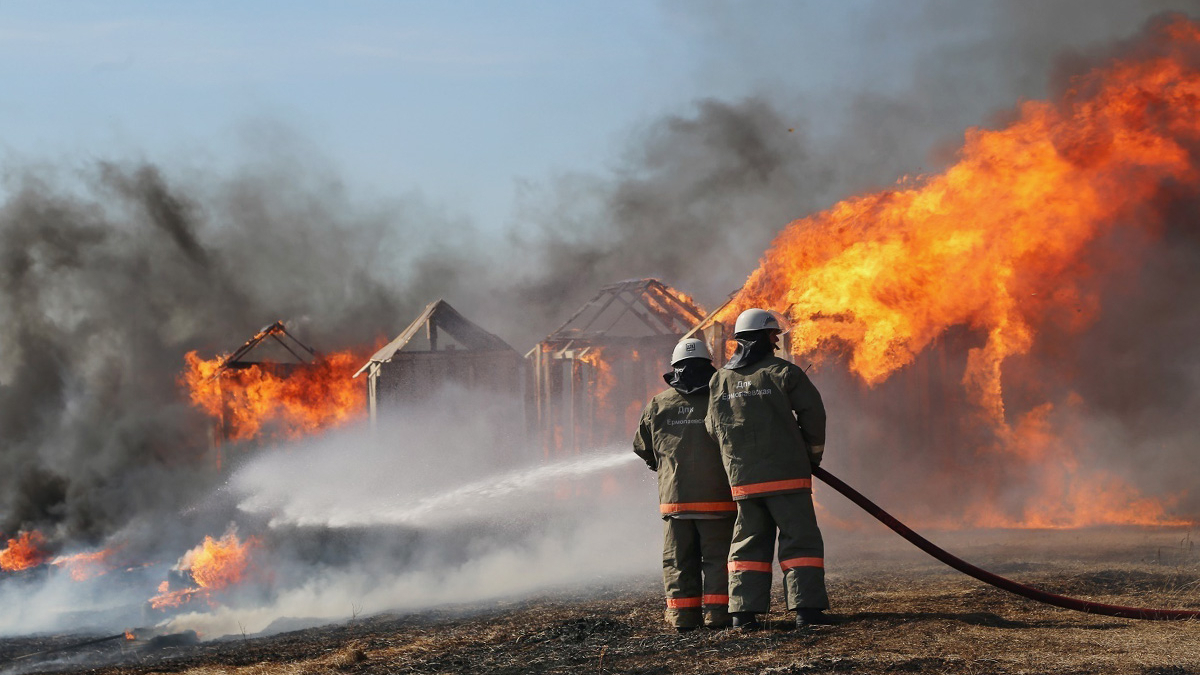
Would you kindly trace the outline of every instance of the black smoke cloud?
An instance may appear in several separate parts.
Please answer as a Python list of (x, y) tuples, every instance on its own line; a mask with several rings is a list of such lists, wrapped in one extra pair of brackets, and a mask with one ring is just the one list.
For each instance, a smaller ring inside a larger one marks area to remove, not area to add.
[[(62, 537), (95, 539), (157, 509), (171, 510), (210, 487), (204, 423), (184, 401), (176, 381), (188, 349), (209, 355), (232, 349), (264, 325), (283, 318), (308, 342), (325, 351), (368, 344), (389, 328), (378, 317), (410, 315), (424, 298), (403, 293), (403, 277), (379, 262), (380, 230), (404, 225), (354, 208), (336, 183), (318, 175), (289, 175), (287, 182), (260, 172), (202, 185), (173, 183), (158, 166), (99, 162), (78, 172), (73, 180), (19, 172), (9, 185), (9, 195), (0, 210), (0, 503), (0, 530), (10, 535), (20, 528), (39, 527)], [(434, 265), (438, 254), (428, 253), (422, 266)]]

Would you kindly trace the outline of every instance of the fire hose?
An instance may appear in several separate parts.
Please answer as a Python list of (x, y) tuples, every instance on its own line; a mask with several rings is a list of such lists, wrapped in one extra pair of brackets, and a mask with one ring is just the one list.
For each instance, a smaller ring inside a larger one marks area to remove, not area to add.
[(1111, 605), (1062, 596), (1024, 585), (977, 567), (949, 553), (915, 532), (848, 485), (824, 469), (818, 467), (813, 469), (812, 474), (846, 497), (902, 537), (926, 553), (943, 563), (961, 572), (993, 586), (1035, 601), (1080, 612), (1125, 618), (1163, 621), (1200, 619), (1200, 610), (1186, 610), (1143, 608)]

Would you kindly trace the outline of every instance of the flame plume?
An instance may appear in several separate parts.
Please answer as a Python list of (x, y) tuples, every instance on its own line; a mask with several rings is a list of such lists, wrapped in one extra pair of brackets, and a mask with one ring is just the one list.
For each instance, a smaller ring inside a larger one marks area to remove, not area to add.
[(192, 404), (215, 420), (223, 421), (226, 437), (230, 440), (246, 440), (264, 437), (297, 438), (363, 418), (366, 414), (366, 394), (364, 381), (351, 378), (359, 365), (369, 357), (370, 352), (347, 351), (323, 355), (311, 364), (285, 369), (266, 363), (238, 369), (220, 370), (225, 357), (204, 360), (192, 351), (185, 356), (187, 366), (179, 382), (188, 393)]
[[(1003, 130), (969, 129), (958, 161), (941, 174), (903, 181), (898, 188), (844, 200), (826, 211), (788, 224), (718, 320), (728, 322), (748, 306), (776, 309), (792, 319), (791, 348), (795, 355), (847, 354), (850, 370), (872, 387), (911, 363), (952, 327), (964, 327), (987, 337), (982, 345), (969, 351), (961, 382), (967, 395), (997, 436), (1000, 447), (1024, 461), (1036, 461), (1036, 449), (1060, 444), (1043, 423), (1049, 408), (1038, 408), (1015, 422), (1006, 415), (1001, 376), (1006, 359), (1029, 352), (1045, 322), (1055, 320), (1078, 332), (1097, 316), (1097, 299), (1088, 295), (1078, 282), (1102, 271), (1084, 259), (1088, 245), (1118, 228), (1134, 228), (1153, 237), (1162, 227), (1162, 215), (1154, 206), (1166, 185), (1200, 188), (1200, 179), (1190, 151), (1200, 143), (1200, 26), (1178, 16), (1154, 26), (1153, 45), (1127, 61), (1115, 61), (1074, 79), (1060, 101), (1022, 103), (1017, 119)], [(1150, 508), (1115, 477), (1087, 473), (1071, 464), (1070, 450), (1060, 450), (1067, 463), (1057, 469), (1058, 480), (1045, 479), (1046, 503), (1060, 505), (1049, 521), (1025, 518), (1019, 522), (1075, 525), (1109, 521), (1110, 514), (1068, 506), (1119, 497), (1118, 512)], [(1148, 520), (1163, 523), (1161, 505)], [(1070, 494), (1062, 486), (1065, 480), (1078, 489)], [(999, 524), (981, 514), (977, 521)]]
[(219, 540), (207, 535), (203, 542), (180, 557), (177, 569), (189, 575), (196, 586), (172, 591), (169, 582), (165, 581), (159, 586), (159, 594), (150, 600), (151, 606), (156, 609), (179, 606), (197, 596), (209, 598), (212, 593), (246, 582), (252, 567), (252, 552), (262, 544), (258, 538), (250, 537), (244, 542), (240, 540), (235, 529), (231, 528)]
[(18, 571), (38, 566), (45, 562), (48, 556), (43, 550), (45, 543), (45, 536), (35, 530), (18, 533), (17, 539), (7, 539), (7, 547), (0, 551), (0, 570), (9, 571)]
[(242, 582), (245, 578), (249, 567), (251, 550), (259, 545), (259, 540), (253, 536), (244, 542), (240, 541), (235, 531), (229, 531), (218, 541), (209, 536), (199, 545), (185, 554), (180, 561), (180, 570), (189, 571), (196, 584), (202, 588), (210, 590), (223, 589)]
[(1082, 298), (1074, 283), (1084, 246), (1117, 225), (1155, 228), (1155, 214), (1140, 208), (1152, 200), (1165, 180), (1200, 183), (1186, 146), (1200, 139), (1200, 121), (1193, 112), (1200, 99), (1200, 72), (1190, 67), (1186, 56), (1200, 52), (1200, 26), (1179, 19), (1161, 29), (1169, 53), (1146, 61), (1114, 64), (1076, 79), (1062, 103), (1026, 101), (1016, 122), (1002, 130), (969, 129), (959, 161), (943, 173), (905, 187), (843, 201), (825, 212), (789, 224), (720, 318), (728, 321), (743, 309), (757, 305), (781, 310), (795, 321), (791, 348), (798, 354), (843, 347), (850, 349), (850, 368), (868, 383), (878, 383), (907, 364), (950, 326), (968, 326), (987, 333), (987, 344), (973, 353), (963, 380), (996, 422), (1003, 419), (999, 369), (1006, 357), (1027, 352), (1035, 336), (1034, 326), (1052, 312), (1077, 308)]

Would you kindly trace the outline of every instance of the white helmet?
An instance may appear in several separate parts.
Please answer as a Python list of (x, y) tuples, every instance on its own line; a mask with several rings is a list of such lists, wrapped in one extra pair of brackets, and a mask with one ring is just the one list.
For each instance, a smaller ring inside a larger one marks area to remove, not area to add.
[(692, 358), (702, 358), (711, 360), (711, 355), (704, 341), (696, 338), (691, 338), (680, 341), (674, 348), (671, 359), (671, 365), (674, 366), (681, 361)]
[(744, 311), (739, 315), (735, 323), (734, 332), (735, 336), (744, 332), (762, 330), (776, 330), (783, 331), (779, 320), (774, 313), (759, 308), (752, 308)]

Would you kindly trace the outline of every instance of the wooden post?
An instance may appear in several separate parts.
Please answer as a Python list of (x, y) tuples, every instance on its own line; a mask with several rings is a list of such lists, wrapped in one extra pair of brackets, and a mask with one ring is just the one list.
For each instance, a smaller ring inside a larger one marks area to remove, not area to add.
[(438, 332), (437, 328), (434, 324), (432, 319), (426, 322), (427, 335), (431, 352), (437, 352)]
[(564, 370), (566, 378), (566, 390), (563, 397), (566, 403), (566, 414), (567, 420), (565, 425), (566, 429), (564, 445), (570, 449), (572, 454), (578, 454), (577, 438), (578, 434), (578, 415), (576, 395), (578, 388), (578, 380), (580, 376), (580, 370), (578, 361), (572, 357), (563, 360), (567, 366)]
[(377, 425), (377, 383), (381, 370), (381, 363), (372, 361), (369, 368), (368, 375), (368, 398), (370, 426), (373, 432)]

